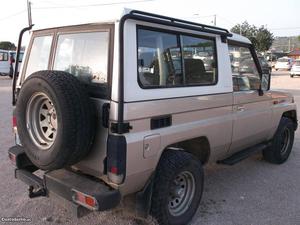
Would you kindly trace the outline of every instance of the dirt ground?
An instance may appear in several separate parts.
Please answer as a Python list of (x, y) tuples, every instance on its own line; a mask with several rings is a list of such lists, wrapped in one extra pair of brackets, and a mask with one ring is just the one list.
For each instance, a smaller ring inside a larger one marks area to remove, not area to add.
[[(196, 225), (206, 224), (215, 225), (246, 225), (250, 224), (261, 225), (295, 225), (300, 224), (300, 178), (299, 174), (300, 166), (300, 134), (298, 129), (295, 139), (294, 148), (288, 161), (282, 165), (273, 165), (263, 161), (260, 153), (233, 166), (215, 165), (210, 165), (205, 168), (205, 187), (201, 204), (191, 224)], [(131, 216), (121, 207), (112, 211), (91, 213), (80, 219), (75, 218), (70, 210), (63, 209), (56, 201), (45, 198), (29, 199), (26, 185), (14, 178), (14, 169), (7, 157), (7, 149), (14, 144), (11, 127), (11, 82), (9, 78), (0, 77), (0, 183), (0, 223), (6, 217), (20, 217), (29, 218), (32, 222), (24, 223), (8, 223), (12, 224), (45, 224), (52, 225), (56, 224), (109, 225), (149, 225), (155, 223), (150, 219), (144, 221)], [(300, 77), (290, 78), (287, 72), (280, 72), (272, 73), (272, 89), (284, 89), (294, 94), (296, 102), (300, 105)]]

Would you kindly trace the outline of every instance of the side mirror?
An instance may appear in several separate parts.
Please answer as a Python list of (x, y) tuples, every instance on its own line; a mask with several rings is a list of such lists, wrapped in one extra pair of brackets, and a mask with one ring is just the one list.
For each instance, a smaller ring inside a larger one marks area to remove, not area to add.
[(271, 75), (272, 74), (262, 74), (261, 86), (261, 90), (266, 91), (270, 89)]

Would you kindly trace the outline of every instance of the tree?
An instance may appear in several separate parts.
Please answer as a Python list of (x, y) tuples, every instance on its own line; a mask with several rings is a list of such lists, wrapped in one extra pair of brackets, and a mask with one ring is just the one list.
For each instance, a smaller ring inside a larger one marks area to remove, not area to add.
[(258, 28), (256, 38), (256, 49), (261, 52), (267, 51), (271, 47), (274, 40), (274, 37), (272, 33), (263, 26), (260, 26), (262, 27)]
[(298, 37), (298, 41), (300, 42), (300, 34)]
[(15, 44), (8, 41), (4, 41), (0, 42), (0, 49), (7, 50), (16, 50), (16, 48)]
[(234, 26), (231, 30), (231, 32), (240, 34), (248, 38), (252, 43), (255, 46), (256, 50), (261, 52), (263, 51), (267, 51), (271, 46), (274, 40), (274, 37), (272, 33), (267, 29), (263, 26), (259, 28), (253, 25), (251, 25), (246, 21), (241, 24), (238, 24)]

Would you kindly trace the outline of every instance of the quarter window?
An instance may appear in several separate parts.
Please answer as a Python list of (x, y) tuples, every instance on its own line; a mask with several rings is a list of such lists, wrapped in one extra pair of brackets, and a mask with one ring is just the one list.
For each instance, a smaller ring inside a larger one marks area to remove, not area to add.
[(260, 77), (254, 60), (250, 50), (248, 47), (242, 47), (233, 45), (229, 45), (229, 55), (231, 63), (232, 74), (233, 84), (233, 91), (239, 91), (258, 90), (260, 86), (261, 80), (260, 82)]
[(171, 87), (195, 85), (208, 85), (215, 84), (217, 79), (217, 74), (215, 54), (216, 52), (215, 45), (215, 41), (211, 39), (202, 38), (170, 33), (143, 29), (138, 29), (137, 33), (138, 37), (138, 78), (141, 86), (145, 88), (158, 87)]
[(27, 66), (26, 72), (26, 76), (27, 76), (37, 71), (44, 70), (48, 69), (49, 59), (51, 47), (52, 40), (52, 36), (41, 36), (39, 37), (35, 37), (32, 45), (30, 54)]

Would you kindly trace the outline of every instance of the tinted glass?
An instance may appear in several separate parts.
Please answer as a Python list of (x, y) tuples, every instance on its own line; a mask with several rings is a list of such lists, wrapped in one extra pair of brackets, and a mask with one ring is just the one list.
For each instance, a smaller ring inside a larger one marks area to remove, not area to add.
[[(25, 53), (20, 52), (19, 58), (19, 62), (22, 62), (24, 54)], [(14, 51), (12, 54), (11, 52), (11, 58), (12, 56), (15, 60), (16, 58), (16, 54)]]
[(35, 37), (33, 43), (30, 54), (27, 66), (26, 72), (26, 76), (31, 74), (34, 72), (48, 69), (48, 67), (50, 52), (52, 40), (52, 36), (44, 36), (40, 37)]
[(215, 44), (214, 40), (188, 36), (164, 32), (141, 29), (138, 29), (138, 75), (140, 83), (143, 87), (169, 87), (195, 85), (207, 85), (216, 83), (217, 75), (215, 53)]
[(180, 48), (178, 41), (177, 36), (172, 34), (154, 31), (138, 29), (138, 73), (140, 82), (143, 87), (164, 86), (171, 86), (182, 85), (183, 80), (182, 77), (182, 66)]
[(54, 65), (54, 69), (68, 72), (79, 78), (83, 82), (89, 86), (99, 84), (107, 84), (108, 53), (109, 36), (108, 32), (86, 32), (88, 33), (65, 34), (59, 35), (55, 59)]
[(255, 63), (251, 53), (250, 49), (246, 47), (242, 47), (231, 45), (229, 45), (229, 54), (231, 62), (231, 66), (233, 79), (233, 90), (236, 91), (240, 91), (255, 90), (259, 89), (260, 83), (260, 77)]
[(183, 57), (185, 73), (185, 84), (192, 85), (212, 84), (216, 83), (217, 74), (216, 66), (215, 51), (215, 45), (213, 40), (204, 39), (200, 38), (186, 36), (182, 36), (183, 50)]
[(278, 58), (278, 62), (287, 62), (287, 63), (291, 61), (287, 58), (280, 58), (279, 60)]

